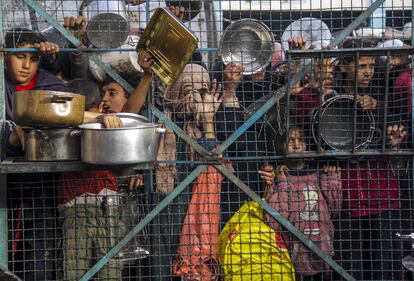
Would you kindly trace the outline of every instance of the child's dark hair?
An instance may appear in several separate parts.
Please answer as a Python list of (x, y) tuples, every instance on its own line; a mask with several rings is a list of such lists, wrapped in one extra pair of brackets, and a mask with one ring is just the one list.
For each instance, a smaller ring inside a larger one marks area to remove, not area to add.
[(98, 84), (91, 80), (79, 78), (70, 81), (67, 85), (67, 91), (85, 96), (86, 101), (85, 102), (85, 107), (88, 111), (91, 107), (98, 106), (100, 101), (100, 90)]
[[(370, 37), (365, 38), (363, 37), (361, 38), (351, 38), (344, 41), (340, 44), (339, 48), (345, 49), (366, 48), (372, 48), (376, 47), (377, 43), (375, 39), (374, 39)], [(354, 53), (348, 53), (345, 55), (340, 57), (341, 62), (347, 64), (355, 61), (356, 57)]]
[[(133, 93), (128, 92), (125, 88), (111, 77), (108, 75), (106, 75), (105, 79), (100, 84), (101, 89), (104, 86), (111, 83), (116, 83), (120, 85), (124, 91), (127, 99)], [(140, 79), (138, 78), (134, 79), (130, 78), (128, 80), (128, 78), (124, 80), (128, 83), (134, 88), (139, 84)]]
[(306, 132), (304, 128), (295, 122), (296, 120), (292, 117), (288, 119), (290, 120), (288, 128), (284, 130), (282, 134), (273, 134), (274, 138), (273, 140), (274, 142), (274, 146), (278, 155), (283, 155), (287, 153), (286, 148), (286, 142), (288, 135), (289, 131), (295, 130), (296, 129), (300, 131), (301, 133), (301, 137), (306, 143)]
[(23, 45), (28, 44), (34, 44), (44, 42), (46, 41), (44, 37), (38, 33), (28, 29), (22, 28), (15, 28), (8, 31), (5, 36), (5, 47), (8, 48), (17, 48)]

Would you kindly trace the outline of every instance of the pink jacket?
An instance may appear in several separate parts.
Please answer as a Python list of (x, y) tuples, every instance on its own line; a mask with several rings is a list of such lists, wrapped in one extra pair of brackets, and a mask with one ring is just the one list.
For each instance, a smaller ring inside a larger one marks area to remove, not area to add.
[[(334, 256), (333, 245), (334, 227), (331, 218), (338, 215), (341, 209), (342, 195), (340, 175), (337, 173), (331, 176), (323, 173), (320, 177), (317, 172), (303, 176), (293, 176), (289, 175), (286, 180), (280, 180), (278, 184), (274, 185), (267, 198), (268, 203), (286, 219), (288, 220), (310, 240), (314, 243), (328, 256)], [(281, 231), (283, 237), (289, 249), (296, 273), (300, 275), (313, 275), (323, 271), (329, 271), (330, 267), (291, 234), (291, 233), (283, 229), (279, 223), (269, 214), (265, 214), (265, 221), (276, 231)]]

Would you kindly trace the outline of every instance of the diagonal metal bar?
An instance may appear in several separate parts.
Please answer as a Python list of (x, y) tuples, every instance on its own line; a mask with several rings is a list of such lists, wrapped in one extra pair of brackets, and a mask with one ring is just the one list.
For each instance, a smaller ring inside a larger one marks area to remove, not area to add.
[(121, 240), (103, 257), (83, 275), (80, 281), (85, 281), (89, 280), (112, 258), (134, 237), (151, 221), (169, 204), (195, 179), (196, 179), (201, 172), (209, 166), (206, 165), (201, 165), (196, 168), (168, 195), (143, 219)]
[(196, 141), (192, 138), (187, 135), (181, 128), (172, 121), (165, 116), (161, 111), (154, 106), (154, 105), (150, 104), (150, 108), (152, 112), (170, 128), (181, 138), (184, 140), (194, 148), (200, 155), (204, 156), (211, 155), (211, 152), (209, 152), (205, 149)]
[(307, 247), (316, 254), (346, 280), (351, 281), (355, 281), (355, 279), (330, 257), (324, 254), (319, 247), (303, 235), (301, 231), (296, 228), (287, 220), (271, 207), (268, 203), (264, 201), (249, 187), (245, 184), (236, 176), (223, 165), (215, 165), (216, 168), (243, 191), (251, 198), (260, 204), (260, 206), (274, 218), (284, 227), (297, 238)]
[[(311, 71), (311, 64), (307, 64), (302, 70), (291, 79), (289, 83), (273, 93), (270, 93), (261, 100), (267, 100), (263, 106), (258, 110), (240, 127), (232, 134), (229, 137), (218, 149), (218, 153), (222, 152), (226, 149), (251, 126), (258, 120), (277, 102), (286, 95), (288, 89), (292, 88), (296, 82), (302, 79), (305, 75)], [(377, 0), (365, 11), (360, 15), (345, 29), (331, 42), (331, 46), (336, 46), (346, 38), (353, 30), (361, 25), (363, 21), (367, 19), (373, 12), (385, 2), (385, 0)]]

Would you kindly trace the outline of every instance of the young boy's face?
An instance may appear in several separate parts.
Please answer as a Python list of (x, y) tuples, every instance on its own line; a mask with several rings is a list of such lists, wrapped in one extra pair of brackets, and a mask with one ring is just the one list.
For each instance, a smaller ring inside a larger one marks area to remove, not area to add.
[(103, 91), (102, 96), (103, 109), (106, 110), (110, 110), (114, 112), (121, 112), (124, 106), (128, 99), (125, 90), (118, 84), (114, 82), (111, 82), (103, 87), (102, 90)]
[[(372, 79), (374, 74), (375, 58), (370, 56), (365, 56), (367, 57), (361, 57), (359, 58), (357, 68), (358, 66), (358, 73), (357, 77), (358, 87), (362, 88), (367, 87), (368, 87)], [(347, 74), (348, 79), (350, 79), (353, 83), (353, 85), (356, 81), (355, 80), (355, 61), (354, 61), (345, 65), (344, 67)]]
[(326, 58), (328, 59), (323, 59), (322, 66), (319, 60), (316, 61), (314, 74), (309, 84), (313, 87), (318, 88), (321, 86), (320, 84), (322, 80), (322, 92), (326, 93), (327, 92), (333, 88), (334, 80), (334, 69), (338, 62), (338, 60), (336, 60), (332, 62), (330, 58)]
[(303, 138), (303, 137), (302, 133), (300, 129), (290, 129), (288, 135), (288, 153), (300, 153), (306, 151), (306, 144)]
[[(5, 58), (5, 61), (8, 75), (13, 81), (14, 85), (24, 86), (28, 84), (32, 80), (36, 73), (38, 69), (40, 61), (40, 57), (37, 53), (33, 52), (18, 52), (14, 53), (8, 53)], [(19, 46), (21, 48), (32, 48), (33, 46), (29, 44), (24, 44)]]

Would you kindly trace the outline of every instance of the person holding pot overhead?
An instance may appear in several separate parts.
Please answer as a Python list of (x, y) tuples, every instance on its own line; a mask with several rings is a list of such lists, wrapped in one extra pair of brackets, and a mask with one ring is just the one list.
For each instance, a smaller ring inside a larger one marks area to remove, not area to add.
[[(108, 170), (98, 170), (94, 171), (66, 172), (61, 174), (57, 187), (59, 210), (64, 218), (63, 231), (63, 265), (64, 279), (70, 281), (79, 280), (96, 261), (107, 253), (113, 245), (108, 241), (116, 241), (120, 232), (124, 227), (122, 218), (118, 215), (119, 195), (120, 188), (124, 184), (120, 180), (118, 171)], [(117, 83), (111, 82), (103, 86), (102, 104), (101, 108), (104, 113), (128, 112), (135, 113), (139, 112), (143, 105), (148, 91), (151, 84), (152, 74), (150, 67), (153, 61), (148, 54), (140, 53), (137, 61), (144, 71), (144, 76), (136, 90), (130, 95)], [(105, 267), (97, 273), (98, 280), (122, 280), (122, 264), (115, 259), (111, 259)], [(106, 128), (122, 127), (122, 121), (114, 115), (104, 115), (102, 120)], [(143, 187), (143, 176), (134, 176), (129, 179), (129, 191)], [(133, 112), (127, 111), (133, 108)], [(117, 224), (112, 226), (111, 222)]]

